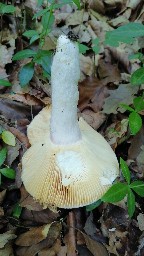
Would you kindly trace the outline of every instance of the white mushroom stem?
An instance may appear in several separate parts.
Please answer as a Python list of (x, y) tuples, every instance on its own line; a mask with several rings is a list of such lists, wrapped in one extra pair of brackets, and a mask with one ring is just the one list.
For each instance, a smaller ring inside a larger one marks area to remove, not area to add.
[(81, 134), (78, 123), (77, 116), (77, 105), (79, 96), (78, 89), (78, 82), (80, 75), (79, 58), (79, 54), (78, 47), (76, 43), (71, 41), (65, 36), (63, 35), (59, 37), (57, 45), (56, 53), (53, 60), (52, 68), (51, 73), (52, 95), (52, 110), (50, 126), (50, 133), (51, 139), (54, 144), (61, 144), (63, 145), (75, 143), (81, 139)]

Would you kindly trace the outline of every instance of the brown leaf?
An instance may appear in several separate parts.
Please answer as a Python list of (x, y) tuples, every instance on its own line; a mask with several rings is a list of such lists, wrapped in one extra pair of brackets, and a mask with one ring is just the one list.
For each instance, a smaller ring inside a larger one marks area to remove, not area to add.
[(85, 109), (81, 114), (81, 115), (84, 119), (92, 128), (96, 130), (102, 125), (106, 118), (106, 116), (104, 114), (100, 112), (96, 113), (91, 110), (87, 109)]
[(0, 204), (2, 204), (4, 199), (6, 195), (6, 190), (4, 190), (0, 192)]
[(4, 216), (4, 211), (2, 207), (0, 207), (0, 218)]
[(101, 59), (100, 58), (98, 68), (98, 72), (100, 79), (105, 79), (105, 83), (107, 84), (111, 82), (117, 83), (119, 82), (121, 77), (120, 72), (117, 65), (112, 64), (108, 62), (105, 62), (105, 60)]
[(144, 127), (142, 127), (140, 131), (132, 138), (131, 144), (128, 151), (128, 158), (131, 159), (135, 160), (139, 154), (141, 150), (141, 147), (144, 143)]
[(38, 256), (56, 256), (59, 252), (61, 248), (61, 243), (59, 239), (57, 239), (57, 240), (51, 248), (45, 248), (41, 250), (38, 254)]
[(48, 234), (49, 230), (51, 226), (51, 224), (49, 224), (39, 227), (30, 228), (30, 230), (22, 234), (16, 239), (15, 244), (21, 246), (30, 246), (36, 244), (37, 244), (46, 238)]
[(107, 89), (103, 84), (103, 82), (96, 78), (92, 77), (89, 77), (79, 84), (79, 95), (80, 93), (79, 101), (79, 105), (78, 105), (81, 111), (88, 107), (93, 109), (94, 112), (96, 112), (100, 111), (103, 105), (104, 101), (104, 99), (108, 96)]
[(21, 196), (20, 203), (21, 207), (24, 207), (31, 211), (42, 211), (43, 209), (41, 205), (37, 202), (33, 198), (26, 190), (24, 186), (21, 186), (20, 190), (21, 192)]
[(17, 249), (17, 256), (31, 256), (38, 255), (36, 254), (42, 250), (42, 249), (51, 247), (54, 243), (58, 237), (60, 233), (61, 227), (60, 223), (57, 222), (52, 224), (48, 234), (46, 238), (47, 239), (45, 239), (40, 242), (36, 244), (34, 244), (28, 247), (21, 247)]
[(105, 247), (100, 243), (94, 240), (93, 240), (87, 235), (81, 231), (82, 234), (85, 240), (87, 248), (88, 248), (93, 255), (94, 256), (108, 256), (108, 253)]

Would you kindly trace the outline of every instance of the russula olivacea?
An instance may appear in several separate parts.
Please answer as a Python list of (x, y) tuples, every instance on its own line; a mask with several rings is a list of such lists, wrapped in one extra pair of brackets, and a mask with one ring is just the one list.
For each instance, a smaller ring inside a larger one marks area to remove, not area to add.
[(119, 168), (117, 159), (112, 149), (105, 139), (96, 131), (92, 128), (81, 118), (78, 121), (77, 114), (77, 106), (79, 94), (78, 91), (78, 81), (80, 76), (79, 57), (79, 53), (77, 43), (71, 41), (63, 35), (58, 38), (56, 53), (53, 60), (51, 72), (52, 96), (52, 106), (44, 108), (32, 121), (28, 128), (28, 136), (31, 146), (24, 155), (22, 159), (22, 180), (27, 191), (38, 201), (45, 207), (76, 208), (90, 204), (101, 198), (104, 193), (108, 190), (119, 173)]

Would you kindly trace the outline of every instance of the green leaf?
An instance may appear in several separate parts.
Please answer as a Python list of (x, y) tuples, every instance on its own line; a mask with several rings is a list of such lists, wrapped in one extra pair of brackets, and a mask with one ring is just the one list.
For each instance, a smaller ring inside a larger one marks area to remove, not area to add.
[(29, 83), (33, 76), (34, 72), (34, 64), (35, 63), (31, 62), (27, 64), (22, 67), (20, 71), (18, 76), (19, 78), (21, 87), (23, 87)]
[(19, 60), (27, 58), (36, 56), (37, 54), (37, 52), (29, 49), (25, 49), (27, 50), (23, 50), (17, 53), (13, 56), (13, 60)]
[(140, 96), (135, 98), (134, 98), (133, 102), (135, 109), (136, 112), (138, 112), (144, 109), (144, 101), (142, 97)]
[(30, 38), (36, 35), (38, 35), (38, 32), (35, 30), (27, 30), (29, 31), (25, 31), (23, 34), (24, 36)]
[(141, 60), (143, 56), (143, 54), (139, 52), (138, 53), (132, 54), (127, 58), (130, 60), (137, 59)]
[(142, 125), (142, 120), (139, 114), (135, 112), (131, 112), (133, 113), (130, 113), (129, 118), (129, 124), (130, 130), (132, 135), (134, 135), (141, 129)]
[(73, 0), (73, 2), (77, 7), (79, 10), (81, 8), (80, 3), (80, 1), (78, 0)]
[(113, 185), (112, 186), (104, 195), (101, 199), (101, 200), (105, 202), (114, 203), (120, 201), (126, 196), (128, 192), (128, 188), (127, 184), (121, 183), (119, 182)]
[(125, 104), (121, 103), (119, 105), (126, 110), (130, 110), (128, 111), (133, 112), (134, 110), (134, 109)]
[(36, 13), (33, 17), (32, 19), (34, 19), (44, 15), (45, 13), (49, 11), (49, 9), (47, 8), (42, 10), (41, 10)]
[(35, 59), (34, 57), (34, 61), (43, 67), (44, 70), (49, 74), (51, 73), (51, 69), (52, 57), (52, 52), (44, 50), (40, 50), (42, 51), (39, 51), (37, 56), (36, 57)]
[(107, 44), (111, 46), (115, 46), (115, 47), (119, 46), (119, 42), (128, 43), (128, 44), (133, 43), (135, 38), (144, 36), (144, 25), (140, 23), (131, 22), (127, 24), (119, 27), (116, 29), (112, 31), (107, 32), (106, 35), (105, 44)]
[(131, 189), (129, 189), (128, 191), (127, 204), (128, 208), (128, 212), (130, 219), (133, 215), (135, 210), (135, 196)]
[(11, 168), (6, 168), (8, 167), (1, 169), (0, 168), (0, 173), (4, 176), (10, 179), (15, 179), (16, 173), (14, 172), (16, 171)]
[(131, 77), (131, 80), (130, 81), (132, 85), (140, 85), (144, 83), (144, 67), (142, 67), (140, 68), (133, 73)]
[(128, 184), (130, 184), (130, 172), (128, 167), (125, 161), (121, 158), (120, 159), (120, 164), (122, 171), (122, 173), (124, 177)]
[(100, 45), (99, 38), (95, 38), (97, 39), (92, 40), (92, 48), (96, 55), (97, 54), (98, 54), (100, 50)]
[(6, 131), (6, 130), (2, 132), (2, 140), (7, 144), (11, 146), (15, 146), (16, 142), (15, 140), (15, 136), (9, 131)]
[(31, 44), (40, 38), (40, 36), (38, 35), (34, 35), (32, 38), (31, 36), (30, 43)]
[(49, 28), (50, 29), (54, 23), (55, 18), (53, 13), (49, 12), (45, 13), (42, 17), (42, 24), (44, 29), (47, 30)]
[(144, 182), (142, 181), (135, 181), (130, 184), (130, 188), (132, 188), (139, 196), (144, 197)]
[(7, 150), (6, 148), (2, 148), (4, 149), (0, 150), (0, 165), (1, 167), (4, 162), (6, 158)]
[(12, 86), (12, 85), (9, 81), (1, 79), (0, 80), (0, 86)]
[(0, 12), (1, 14), (10, 13), (14, 13), (16, 9), (13, 5), (9, 5), (1, 4), (0, 7)]
[(85, 52), (90, 49), (90, 48), (86, 46), (83, 44), (78, 43), (79, 51), (81, 54), (87, 53)]
[(103, 202), (100, 200), (97, 201), (91, 204), (86, 206), (86, 211), (92, 211), (93, 210), (101, 204)]
[(20, 217), (22, 211), (22, 207), (18, 204), (17, 203), (13, 209), (13, 215), (12, 213), (13, 217), (18, 218)]

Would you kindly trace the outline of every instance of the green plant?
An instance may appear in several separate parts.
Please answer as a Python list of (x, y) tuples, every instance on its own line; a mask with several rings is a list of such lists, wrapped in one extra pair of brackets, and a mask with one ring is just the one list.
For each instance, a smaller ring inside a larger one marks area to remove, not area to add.
[(140, 96), (133, 99), (133, 104), (134, 108), (131, 107), (125, 104), (120, 104), (124, 109), (129, 111), (131, 112), (128, 118), (130, 130), (132, 135), (134, 135), (141, 129), (142, 125), (142, 119), (139, 113), (140, 111), (144, 110), (144, 101), (143, 96)]
[[(15, 170), (14, 170), (11, 168), (5, 165), (4, 163), (6, 159), (7, 154), (7, 150), (4, 146), (0, 151), (0, 185), (1, 183), (1, 176), (4, 176), (10, 179), (15, 179)], [(6, 130), (4, 130), (1, 126), (0, 128), (0, 136), (3, 142), (6, 144), (11, 146), (15, 146), (15, 139), (14, 135), (10, 132)]]
[[(36, 19), (41, 18), (41, 21), (42, 27), (41, 31), (33, 30), (28, 30), (23, 33), (24, 36), (30, 39), (30, 44), (34, 43), (37, 40), (39, 40), (39, 46), (37, 51), (32, 51), (34, 50), (27, 49), (20, 51), (13, 56), (13, 60), (21, 60), (27, 58), (31, 58), (30, 62), (23, 66), (20, 71), (19, 74), (19, 79), (21, 86), (22, 87), (26, 86), (30, 81), (32, 78), (34, 74), (34, 70), (35, 64), (39, 64), (42, 67), (44, 76), (49, 78), (50, 76), (51, 70), (52, 52), (50, 51), (42, 50), (45, 40), (46, 37), (50, 32), (54, 23), (55, 18), (53, 13), (55, 9), (59, 8), (67, 3), (72, 4), (72, 3), (76, 4), (79, 9), (80, 9), (80, 1), (78, 0), (63, 0), (60, 4), (56, 4), (54, 0), (50, 0), (52, 1), (47, 1), (47, 7), (37, 12), (33, 17), (33, 19)], [(42, 6), (44, 1), (43, 0), (39, 0), (38, 3), (38, 7)]]
[(101, 199), (104, 202), (115, 203), (120, 201), (123, 199), (127, 196), (127, 202), (128, 212), (130, 219), (133, 215), (135, 210), (135, 196), (134, 192), (139, 195), (139, 196), (144, 197), (144, 182), (142, 181), (135, 181), (131, 182), (131, 176), (130, 171), (125, 161), (121, 158), (120, 159), (120, 164), (122, 173), (125, 180), (125, 182), (123, 183), (121, 182), (117, 182), (114, 184), (112, 186), (105, 194)]
[(22, 208), (19, 204), (18, 202), (17, 204), (15, 204), (12, 212), (12, 216), (18, 219), (20, 217), (22, 210)]
[(15, 179), (15, 170), (13, 170), (13, 169), (6, 166), (4, 164), (7, 154), (7, 150), (6, 148), (2, 148), (0, 151), (0, 185), (1, 183), (1, 177), (2, 175), (10, 179)]

